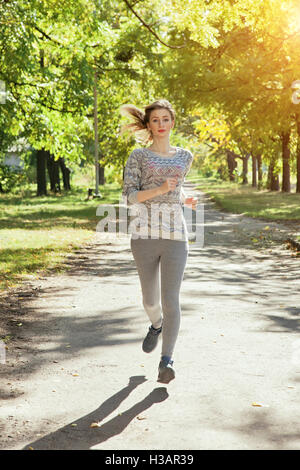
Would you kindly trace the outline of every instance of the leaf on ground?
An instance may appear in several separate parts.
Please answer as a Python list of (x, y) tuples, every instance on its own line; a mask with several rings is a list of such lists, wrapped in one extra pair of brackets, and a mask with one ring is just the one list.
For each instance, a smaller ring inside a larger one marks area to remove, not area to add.
[(268, 407), (270, 406), (265, 404), (254, 402), (252, 404), (253, 407)]
[(93, 428), (97, 428), (101, 427), (100, 423), (96, 422), (92, 422), (94, 423), (91, 423), (90, 427)]
[(76, 377), (80, 375), (78, 373), (74, 373), (73, 372), (72, 376)]
[(147, 417), (137, 416), (137, 419), (140, 420), (145, 420), (146, 418)]

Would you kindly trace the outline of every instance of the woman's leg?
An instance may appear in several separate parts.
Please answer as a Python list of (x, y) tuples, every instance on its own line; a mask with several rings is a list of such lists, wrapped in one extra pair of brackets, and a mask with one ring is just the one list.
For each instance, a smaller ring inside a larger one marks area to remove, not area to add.
[(161, 299), (163, 314), (162, 347), (162, 356), (172, 357), (179, 330), (181, 313), (179, 298), (180, 289), (183, 277), (189, 250), (188, 246), (188, 242), (176, 240), (161, 239)]
[(162, 313), (160, 303), (159, 270), (159, 264), (160, 256), (158, 248), (159, 248), (159, 239), (135, 239), (131, 238), (131, 248), (138, 272), (142, 291), (143, 305), (151, 323), (154, 328), (160, 328), (162, 321)]

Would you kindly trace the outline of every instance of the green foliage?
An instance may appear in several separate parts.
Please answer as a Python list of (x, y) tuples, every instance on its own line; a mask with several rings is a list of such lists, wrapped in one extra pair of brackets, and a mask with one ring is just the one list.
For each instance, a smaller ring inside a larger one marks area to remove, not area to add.
[[(155, 38), (145, 30), (123, 2), (115, 0), (98, 1), (90, 0), (72, 0), (66, 3), (55, 1), (36, 0), (32, 1), (21, 0), (0, 5), (0, 44), (3, 52), (0, 57), (0, 79), (5, 82), (7, 93), (6, 105), (0, 106), (0, 129), (5, 123), (7, 135), (22, 136), (36, 149), (44, 148), (54, 154), (56, 158), (63, 157), (69, 162), (77, 163), (82, 159), (93, 160), (94, 124), (94, 86), (98, 93), (98, 115), (99, 153), (102, 164), (114, 164), (118, 168), (122, 168), (134, 142), (129, 142), (119, 137), (120, 116), (118, 111), (121, 104), (128, 102), (146, 103), (152, 92), (151, 76), (160, 66), (161, 54), (157, 48)], [(144, 2), (143, 9), (148, 22), (155, 17), (155, 10), (149, 9), (150, 2)]]
[(165, 61), (164, 81), (176, 103), (187, 112), (193, 113), (201, 108), (202, 112), (201, 118), (207, 128), (206, 142), (215, 147), (216, 129), (211, 116), (212, 110), (215, 114), (214, 118), (221, 114), (230, 131), (230, 141), (226, 148), (242, 155), (248, 153), (262, 155), (264, 163), (270, 164), (270, 155), (276, 156), (277, 162), (281, 157), (282, 147), (280, 138), (283, 132), (291, 131), (292, 170), (295, 170), (295, 154), (296, 142), (299, 138), (296, 131), (295, 120), (299, 110), (291, 101), (292, 93), (291, 86), (293, 81), (300, 78), (299, 52), (300, 46), (300, 8), (297, 0), (271, 0), (254, 2), (250, 0), (224, 1), (191, 0), (187, 3), (183, 0), (170, 0), (164, 3), (164, 8), (168, 9), (171, 20), (183, 34), (186, 46), (177, 50), (168, 51)]
[(11, 191), (13, 187), (19, 186), (20, 188), (20, 186), (24, 180), (24, 175), (21, 169), (7, 165), (4, 164), (0, 162), (0, 188), (1, 192), (6, 193)]
[[(7, 93), (5, 104), (0, 104), (0, 159), (14, 138), (23, 136), (36, 149), (45, 148), (57, 157), (64, 157), (67, 164), (77, 166), (82, 159), (92, 163), (94, 156), (94, 86), (98, 94), (99, 159), (102, 165), (115, 167), (118, 175), (123, 168), (129, 153), (136, 144), (133, 138), (119, 134), (122, 119), (119, 113), (120, 104), (133, 103), (141, 107), (160, 97), (168, 98), (177, 110), (176, 126), (172, 138), (173, 144), (186, 146), (197, 152), (199, 142), (204, 142), (214, 148), (204, 161), (201, 152), (196, 154), (197, 159), (202, 159), (205, 174), (223, 174), (225, 149), (244, 155), (248, 153), (261, 154), (266, 165), (281, 157), (281, 132), (291, 131), (292, 171), (296, 169), (295, 159), (298, 137), (294, 120), (299, 109), (291, 102), (293, 80), (300, 79), (300, 66), (298, 58), (300, 46), (300, 10), (297, 0), (225, 0), (221, 2), (217, 0), (175, 0), (134, 2), (133, 8), (148, 26), (143, 25), (122, 0), (71, 0), (65, 3), (54, 0), (20, 0), (0, 3), (0, 80), (5, 82)], [(193, 125), (193, 120), (200, 110), (198, 128)]]

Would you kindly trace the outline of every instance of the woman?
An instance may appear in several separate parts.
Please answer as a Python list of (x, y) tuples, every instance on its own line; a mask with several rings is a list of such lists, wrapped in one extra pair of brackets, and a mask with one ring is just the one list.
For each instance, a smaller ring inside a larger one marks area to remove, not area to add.
[[(157, 346), (159, 336), (162, 332), (162, 348), (158, 371), (158, 382), (168, 383), (176, 377), (172, 358), (179, 330), (181, 313), (179, 301), (179, 293), (189, 250), (187, 229), (182, 210), (182, 203), (196, 208), (197, 198), (186, 198), (181, 186), (192, 164), (193, 156), (189, 150), (171, 146), (169, 140), (171, 131), (175, 123), (175, 111), (167, 100), (161, 99), (145, 107), (145, 112), (132, 105), (123, 105), (120, 111), (132, 117), (135, 121), (122, 127), (122, 131), (127, 130), (140, 135), (143, 143), (151, 143), (150, 147), (135, 148), (128, 158), (125, 169), (122, 195), (126, 197), (128, 205), (134, 205), (140, 214), (138, 218), (141, 231), (133, 234), (131, 238), (131, 248), (138, 272), (142, 291), (143, 305), (151, 324), (142, 346), (144, 352), (149, 353)], [(159, 268), (160, 266), (161, 290), (159, 284)]]

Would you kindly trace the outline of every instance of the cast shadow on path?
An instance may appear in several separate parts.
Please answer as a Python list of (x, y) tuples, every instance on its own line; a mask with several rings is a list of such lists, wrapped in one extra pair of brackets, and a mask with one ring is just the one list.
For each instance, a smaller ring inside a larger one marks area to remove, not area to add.
[[(148, 380), (144, 376), (131, 376), (128, 385), (102, 403), (96, 410), (81, 418), (70, 423), (54, 432), (47, 435), (25, 446), (24, 449), (31, 447), (35, 450), (87, 450), (106, 441), (112, 437), (122, 433), (132, 420), (155, 403), (159, 403), (167, 399), (168, 395), (166, 387), (158, 387), (154, 389), (141, 401), (137, 403), (126, 411), (119, 414), (102, 425), (101, 422), (114, 411), (129, 395), (137, 386)], [(97, 423), (101, 426), (91, 428), (91, 423)]]

